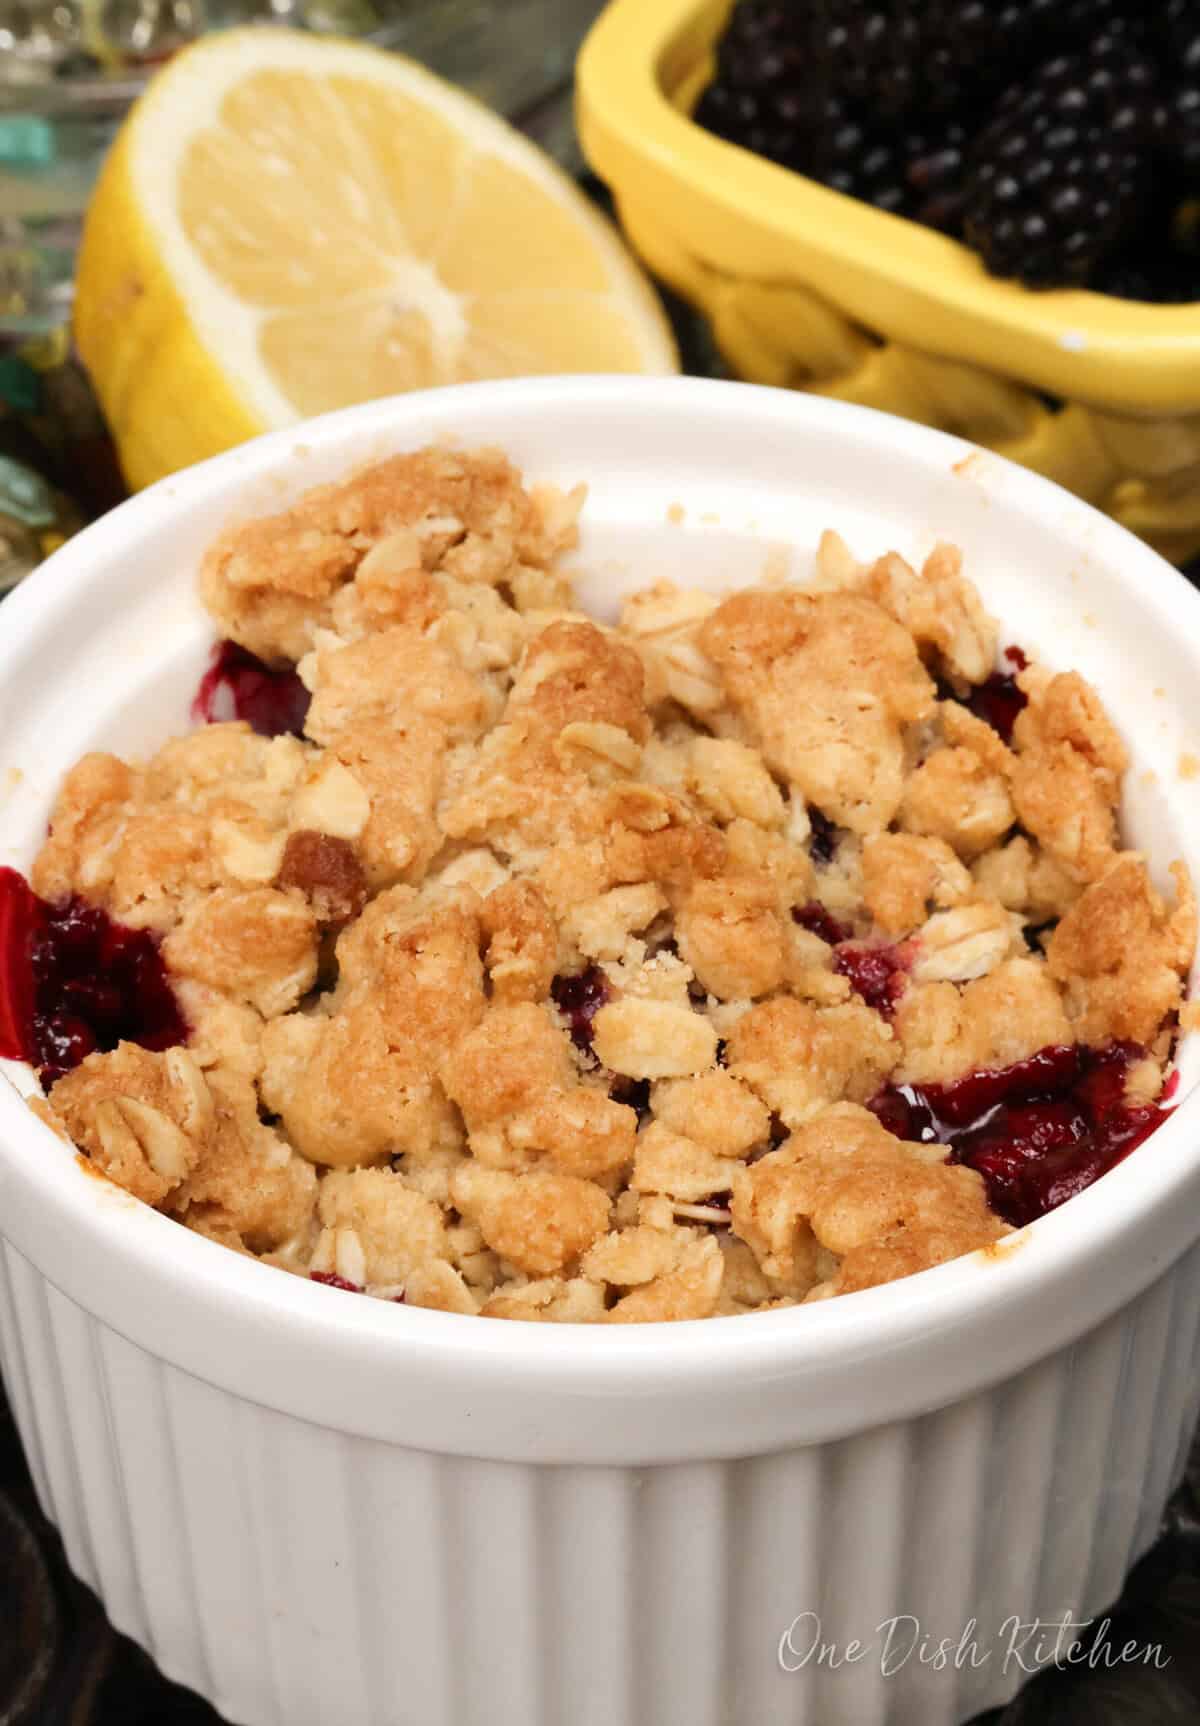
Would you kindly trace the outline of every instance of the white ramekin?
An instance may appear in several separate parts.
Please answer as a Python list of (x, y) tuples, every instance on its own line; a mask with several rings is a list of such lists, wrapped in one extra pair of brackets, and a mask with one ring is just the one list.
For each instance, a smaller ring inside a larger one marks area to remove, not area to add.
[[(115, 1623), (234, 1721), (266, 1726), (944, 1726), (1012, 1695), (1030, 1666), (1055, 1654), (1056, 1625), (1100, 1610), (1152, 1536), (1197, 1413), (1200, 1161), (1195, 1038), (1181, 1058), (1183, 1103), (1149, 1142), (1097, 1185), (996, 1252), (815, 1308), (673, 1326), (576, 1328), (476, 1321), (346, 1296), (238, 1258), (88, 1176), (5, 1083), (0, 1095), (0, 1360), (43, 1506)], [(1094, 679), (1132, 747), (1127, 829), (1160, 873), (1178, 855), (1200, 876), (1200, 816), (1188, 758), (1200, 752), (1189, 715), (1200, 678), (1200, 597), (1133, 537), (1044, 481), (938, 433), (808, 396), (691, 380), (569, 379), (485, 385), (367, 405), (254, 443), (152, 488), (64, 547), (0, 613), (0, 862), (29, 865), (61, 772), (89, 746), (144, 752), (185, 720), (210, 633), (191, 591), (200, 550), (233, 516), (270, 508), (365, 459), (440, 437), (503, 445), (535, 480), (589, 483), (580, 591), (593, 606), (660, 575), (718, 586), (752, 579), (787, 546), (802, 577), (821, 528), (835, 524), (862, 554), (954, 539), (1008, 639)]]

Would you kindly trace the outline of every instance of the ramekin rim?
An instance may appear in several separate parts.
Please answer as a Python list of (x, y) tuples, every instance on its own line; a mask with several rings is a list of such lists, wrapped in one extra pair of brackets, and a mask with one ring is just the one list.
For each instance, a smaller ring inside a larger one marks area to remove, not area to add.
[[(488, 1361), (612, 1382), (632, 1374), (658, 1377), (666, 1364), (682, 1373), (721, 1366), (735, 1372), (810, 1365), (847, 1348), (874, 1355), (928, 1332), (967, 1326), (982, 1312), (1043, 1294), (1171, 1202), (1174, 1191), (1200, 1169), (1200, 1149), (1183, 1155), (1189, 1127), (1200, 1118), (1200, 1083), (1187, 1093), (1153, 1135), (1155, 1156), (1139, 1164), (1137, 1151), (1092, 1187), (988, 1253), (968, 1255), (904, 1280), (808, 1307), (743, 1316), (634, 1326), (477, 1325), (453, 1315), (339, 1295), (230, 1252), (116, 1190), (116, 1206), (95, 1206), (96, 1184), (7, 1082), (0, 1086), (0, 1187), (18, 1177), (60, 1209), (68, 1225), (92, 1228), (148, 1273), (177, 1285), (194, 1271), (196, 1296), (304, 1324), (321, 1341), (401, 1352), (407, 1347), (451, 1349), (466, 1363)], [(362, 404), (266, 435), (151, 486), (72, 539), (5, 603), (6, 634), (0, 640), (0, 679), (6, 662), (19, 658), (21, 636), (49, 606), (69, 604), (73, 587), (85, 587), (94, 554), (129, 539), (129, 525), (168, 511), (181, 488), (199, 500), (269, 473), (277, 461), (317, 438), (336, 443), (339, 429), (401, 421), (451, 397), (468, 414), (471, 401), (495, 408), (510, 400), (528, 409), (608, 400), (627, 409), (631, 393), (645, 398), (648, 409), (667, 392), (733, 408), (734, 399), (755, 403), (762, 412), (854, 425), (857, 437), (893, 448), (898, 437), (950, 467), (977, 448), (962, 439), (862, 407), (772, 388), (707, 379), (584, 376), (486, 382)], [(1049, 481), (983, 451), (998, 480), (1044, 510), (1068, 504), (1136, 565), (1150, 566), (1153, 579), (1139, 588), (1139, 600), (1163, 626), (1179, 632), (1181, 603), (1200, 659), (1200, 597), (1179, 573), (1126, 530)], [(1137, 581), (1122, 561), (1119, 580)], [(588, 1348), (579, 1350), (579, 1333), (587, 1329)], [(1165, 590), (1177, 601), (1168, 613)]]

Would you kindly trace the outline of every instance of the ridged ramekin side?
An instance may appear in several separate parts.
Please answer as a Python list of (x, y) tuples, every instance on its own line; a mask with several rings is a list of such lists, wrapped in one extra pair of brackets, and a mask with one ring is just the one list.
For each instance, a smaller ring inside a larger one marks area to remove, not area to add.
[[(739, 1460), (638, 1468), (552, 1467), (443, 1456), (357, 1438), (298, 1420), (228, 1394), (155, 1358), (66, 1300), (10, 1246), (0, 1248), (0, 1360), (43, 1507), (60, 1528), (71, 1565), (101, 1596), (116, 1626), (145, 1645), (167, 1673), (206, 1694), (229, 1720), (252, 1726), (355, 1726), (410, 1718), (428, 1726), (888, 1726), (947, 1726), (1012, 1695), (1064, 1616), (1089, 1617), (1117, 1595), (1128, 1566), (1148, 1546), (1183, 1461), (1197, 1410), (1200, 1249), (1192, 1249), (1132, 1304), (1077, 1343), (978, 1397), (843, 1441)], [(1040, 1650), (1020, 1625), (1043, 1624)]]

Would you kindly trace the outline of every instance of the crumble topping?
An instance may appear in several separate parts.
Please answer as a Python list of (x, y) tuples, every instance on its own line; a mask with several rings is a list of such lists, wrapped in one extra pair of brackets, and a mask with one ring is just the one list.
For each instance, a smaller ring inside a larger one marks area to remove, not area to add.
[(229, 1247), (322, 1282), (450, 1312), (555, 1322), (633, 1322), (743, 1313), (828, 1298), (904, 1276), (997, 1241), (1010, 1230), (992, 1166), (945, 1129), (973, 1074), (1003, 1087), (1011, 1069), (1058, 1132), (1069, 1084), (1090, 1073), (1092, 1114), (1052, 1141), (1061, 1158), (1095, 1122), (1119, 1120), (1122, 1151), (1156, 1119), (1196, 939), (1196, 908), (1182, 864), (1168, 904), (1117, 832), (1125, 747), (1084, 679), (1024, 661), (998, 672), (998, 637), (953, 547), (940, 545), (918, 571), (893, 552), (865, 564), (827, 533), (811, 586), (749, 588), (721, 597), (659, 582), (627, 600), (616, 629), (577, 614), (557, 555), (572, 545), (582, 495), (529, 491), (502, 455), (432, 449), (395, 457), (221, 536), (204, 561), (200, 590), (223, 635), (269, 667), (296, 668), (311, 697), (302, 735), (261, 736), (240, 720), (210, 724), (138, 763), (93, 753), (66, 775), (31, 883), (45, 901), (81, 901), (157, 942), (190, 1033), (184, 1047), (97, 1049), (51, 1086), (48, 1114), (104, 1173), (146, 1202)]

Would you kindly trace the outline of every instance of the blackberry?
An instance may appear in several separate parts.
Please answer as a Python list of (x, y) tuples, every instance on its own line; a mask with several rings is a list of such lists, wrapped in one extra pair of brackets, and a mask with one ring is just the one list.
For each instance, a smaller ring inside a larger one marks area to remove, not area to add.
[(1160, 238), (1122, 252), (1102, 266), (1091, 285), (1095, 290), (1108, 296), (1151, 304), (1172, 305), (1192, 304), (1200, 300), (1200, 260), (1184, 258)]
[(832, 189), (896, 214), (908, 214), (908, 200), (903, 153), (895, 136), (879, 128), (841, 98), (831, 97), (826, 104), (821, 132), (813, 154), (810, 171)]
[(957, 227), (961, 206), (961, 189), (968, 137), (965, 127), (950, 119), (925, 129), (883, 130), (861, 119), (834, 98), (827, 107), (827, 123), (814, 155), (812, 170), (827, 186), (880, 208), (950, 232)]
[(811, 7), (802, 0), (740, 0), (718, 47), (716, 75), (699, 100), (693, 118), (706, 129), (782, 165), (808, 171), (824, 105), (814, 67)]
[(1155, 110), (1154, 65), (1136, 50), (1133, 35), (1118, 20), (1095, 38), (1087, 54), (1060, 56), (1044, 64), (1029, 83), (1009, 90), (970, 153), (965, 188), (964, 232), (991, 272), (1039, 286), (1082, 285), (1134, 227), (1149, 169)]
[(922, 71), (924, 37), (920, 6), (912, 0), (818, 0), (813, 10), (818, 16), (817, 50), (829, 94), (885, 119), (901, 117), (912, 111), (922, 96), (927, 82)]
[(1186, 185), (1195, 188), (1200, 186), (1200, 4), (1195, 0), (1167, 0), (1159, 27), (1160, 52), (1164, 66), (1170, 69), (1170, 80), (1164, 91), (1158, 115), (1158, 146), (1167, 164), (1180, 173)]
[(1062, 8), (1061, 0), (930, 0), (930, 22), (942, 45), (954, 58), (960, 68), (977, 73), (988, 73), (998, 81), (1007, 81), (1015, 73), (1031, 63), (1044, 45), (1046, 25), (1055, 23)]
[(1045, 53), (1046, 26), (1062, 11), (1063, 0), (929, 0), (924, 8), (925, 40), (923, 46), (934, 78), (946, 67), (952, 68), (947, 106), (958, 109), (963, 95), (983, 100), (1027, 70)]
[(817, 21), (815, 44), (828, 91), (887, 122), (919, 115), (966, 114), (975, 100), (1027, 72), (1056, 48), (1066, 51), (1114, 22), (1132, 27), (1138, 17), (1138, 0), (811, 0)]
[(1192, 79), (1177, 83), (1165, 90), (1156, 113), (1156, 141), (1159, 152), (1169, 165), (1178, 170), (1186, 185), (1200, 186), (1200, 75)]
[(962, 217), (965, 169), (969, 144), (969, 130), (959, 121), (950, 118), (934, 130), (909, 133), (907, 141), (906, 182), (910, 197), (909, 213), (923, 225), (953, 233), (958, 231)]
[[(1186, 252), (1173, 211), (1200, 188), (1200, 0), (1170, 0), (1150, 9), (1137, 0), (738, 0), (717, 51), (717, 75), (698, 103), (695, 119), (722, 137), (878, 208), (966, 238), (993, 272), (1044, 286), (1089, 283), (1105, 291), (1170, 300), (1189, 298), (1200, 269)], [(1154, 201), (1145, 200), (1152, 154), (1158, 158)]]

